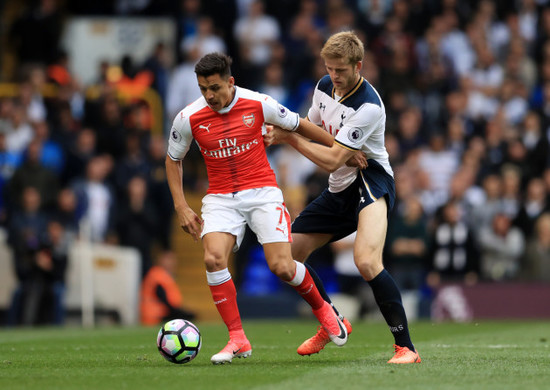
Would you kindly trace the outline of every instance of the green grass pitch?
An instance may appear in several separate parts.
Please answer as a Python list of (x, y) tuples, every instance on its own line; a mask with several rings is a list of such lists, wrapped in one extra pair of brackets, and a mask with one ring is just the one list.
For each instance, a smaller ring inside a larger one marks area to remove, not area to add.
[(413, 338), (423, 360), (421, 364), (396, 366), (385, 363), (392, 355), (392, 338), (385, 324), (357, 322), (347, 344), (340, 348), (330, 344), (319, 354), (308, 357), (297, 356), (296, 348), (306, 338), (312, 335), (315, 329), (313, 320), (292, 320), (258, 321), (244, 320), (244, 326), (253, 347), (253, 355), (247, 359), (235, 359), (232, 364), (213, 366), (209, 358), (226, 344), (227, 334), (224, 325), (196, 322), (203, 335), (203, 347), (197, 358), (188, 364), (176, 365), (165, 361), (156, 350), (156, 335), (159, 328), (132, 328), (110, 327), (87, 329), (69, 327), (0, 330), (0, 389), (200, 389), (263, 389), (347, 389), (550, 389), (550, 322), (536, 321), (527, 322), (509, 321), (460, 324), (436, 324), (421, 322), (410, 324)]

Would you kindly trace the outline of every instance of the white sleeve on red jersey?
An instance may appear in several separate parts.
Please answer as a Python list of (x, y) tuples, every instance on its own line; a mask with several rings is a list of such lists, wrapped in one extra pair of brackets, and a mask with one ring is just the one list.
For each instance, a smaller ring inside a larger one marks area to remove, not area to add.
[(189, 149), (193, 139), (188, 112), (184, 109), (177, 114), (175, 118), (169, 135), (168, 150), (168, 154), (171, 159), (175, 161), (182, 160), (185, 156)]
[(300, 119), (299, 114), (289, 110), (271, 97), (267, 95), (261, 95), (264, 97), (259, 101), (261, 101), (263, 109), (265, 123), (273, 124), (290, 131), (294, 131), (298, 128)]

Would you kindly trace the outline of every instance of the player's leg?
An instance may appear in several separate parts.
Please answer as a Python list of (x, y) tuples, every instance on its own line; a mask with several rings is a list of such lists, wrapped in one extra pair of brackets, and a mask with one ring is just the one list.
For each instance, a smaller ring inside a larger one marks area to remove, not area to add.
[(272, 272), (281, 279), (293, 287), (312, 308), (313, 312), (332, 341), (339, 346), (344, 345), (347, 341), (347, 332), (345, 327), (330, 305), (326, 302), (320, 294), (307, 268), (301, 263), (292, 259), (291, 255), (290, 244), (287, 242), (272, 242), (263, 244), (265, 256), (269, 267)]
[(237, 296), (235, 286), (228, 269), (228, 262), (231, 251), (235, 244), (236, 240), (235, 236), (229, 233), (217, 232), (212, 232), (204, 235), (202, 239), (204, 251), (204, 259), (206, 268), (207, 280), (213, 299), (214, 303), (228, 330), (230, 339), (227, 345), (218, 353), (212, 356), (211, 361), (215, 364), (222, 364), (227, 362), (231, 362), (234, 357), (246, 357), (250, 356), (252, 351), (251, 346), (244, 332), (237, 303)]
[(291, 245), (292, 253), (293, 258), (305, 265), (314, 281), (316, 286), (324, 300), (331, 304), (337, 315), (339, 314), (325, 290), (324, 285), (316, 272), (306, 261), (313, 251), (328, 243), (332, 237), (332, 234), (320, 233), (293, 233), (292, 236), (293, 241)]
[[(341, 315), (333, 304), (324, 287), (323, 283), (314, 270), (306, 261), (312, 252), (331, 241), (336, 234), (342, 234), (348, 230), (355, 231), (355, 224), (351, 225), (346, 217), (346, 211), (342, 209), (342, 205), (350, 207), (351, 203), (338, 198), (343, 194), (334, 194), (326, 191), (307, 206), (305, 210), (296, 218), (292, 225), (292, 250), (293, 258), (305, 264), (313, 279), (317, 288), (325, 301), (329, 303), (346, 327), (348, 334), (352, 333), (352, 327), (349, 321)], [(323, 327), (319, 327), (315, 335), (303, 342), (297, 349), (299, 355), (309, 355), (320, 352), (331, 340)], [(344, 196), (353, 189), (346, 190)], [(355, 214), (352, 206), (351, 213)]]
[(371, 287), (376, 301), (395, 339), (396, 355), (388, 363), (407, 363), (420, 362), (420, 358), (411, 341), (408, 326), (406, 314), (402, 303), (401, 294), (393, 278), (383, 267), (382, 255), (387, 229), (387, 206), (385, 198), (382, 197), (360, 210), (358, 228), (354, 249), (354, 256), (355, 262), (361, 274)]

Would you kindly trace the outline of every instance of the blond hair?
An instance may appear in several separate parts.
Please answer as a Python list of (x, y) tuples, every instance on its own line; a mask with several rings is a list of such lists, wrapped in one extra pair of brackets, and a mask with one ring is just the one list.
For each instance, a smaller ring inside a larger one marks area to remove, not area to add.
[(354, 32), (350, 31), (344, 31), (335, 34), (330, 37), (324, 45), (320, 54), (323, 59), (337, 59), (341, 58), (348, 59), (350, 64), (355, 64), (358, 62), (363, 60), (364, 54), (364, 47), (362, 42)]

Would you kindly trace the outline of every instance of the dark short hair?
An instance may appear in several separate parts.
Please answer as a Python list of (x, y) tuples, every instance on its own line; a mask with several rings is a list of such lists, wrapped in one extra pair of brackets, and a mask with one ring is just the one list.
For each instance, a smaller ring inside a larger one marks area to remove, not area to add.
[(213, 52), (215, 53), (210, 53), (202, 57), (195, 66), (195, 72), (197, 76), (208, 77), (213, 75), (218, 74), (223, 78), (231, 77), (231, 70), (232, 58), (225, 54), (217, 52)]

